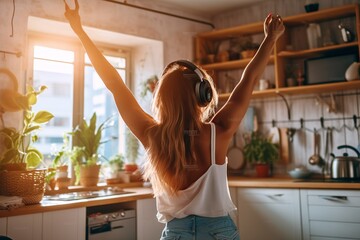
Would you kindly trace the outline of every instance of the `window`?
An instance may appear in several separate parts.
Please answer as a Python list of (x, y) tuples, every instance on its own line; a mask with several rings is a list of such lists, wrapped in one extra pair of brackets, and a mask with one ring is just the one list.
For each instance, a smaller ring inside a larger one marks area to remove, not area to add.
[[(47, 90), (39, 96), (39, 101), (34, 107), (34, 111), (46, 110), (52, 113), (55, 117), (38, 132), (39, 141), (34, 145), (44, 154), (45, 162), (50, 162), (54, 158), (50, 155), (58, 148), (61, 147), (63, 136), (66, 132), (69, 132), (84, 118), (88, 120), (95, 111), (97, 114), (99, 124), (111, 117), (114, 124), (103, 132), (103, 139), (111, 139), (101, 146), (100, 154), (106, 158), (118, 153), (123, 153), (125, 148), (124, 144), (125, 126), (118, 113), (115, 103), (111, 94), (106, 88), (94, 69), (89, 59), (82, 46), (79, 42), (65, 41), (62, 39), (32, 37), (30, 40), (29, 51), (30, 64), (29, 68), (30, 82), (27, 84), (31, 84), (36, 88), (42, 85), (47, 85)], [(128, 82), (129, 56), (128, 50), (111, 47), (111, 50), (107, 47), (104, 54), (107, 59), (117, 70), (125, 82)]]

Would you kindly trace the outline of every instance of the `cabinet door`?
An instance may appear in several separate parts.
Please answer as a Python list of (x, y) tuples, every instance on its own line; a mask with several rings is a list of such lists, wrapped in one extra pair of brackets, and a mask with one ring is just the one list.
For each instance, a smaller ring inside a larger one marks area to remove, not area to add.
[(71, 209), (48, 212), (43, 214), (43, 240), (61, 240), (65, 239), (70, 240), (85, 240), (86, 230), (86, 208), (78, 208), (76, 209)]
[(301, 227), (300, 202), (299, 190), (295, 189), (255, 189), (239, 188), (237, 197), (238, 205), (238, 223), (241, 240), (256, 240), (260, 239), (275, 240), (291, 240), (301, 239)]
[(301, 190), (302, 219), (303, 227), (303, 235), (305, 240), (310, 239), (360, 239), (360, 191), (354, 191), (338, 190), (334, 191), (326, 190)]
[(34, 214), (24, 215), (18, 216), (8, 217), (7, 226), (7, 236), (15, 240), (39, 240), (43, 239), (42, 236), (42, 215), (43, 214), (39, 213), (38, 214)]
[(0, 236), (6, 236), (7, 233), (6, 232), (7, 218), (3, 217), (4, 218), (0, 218)]
[[(237, 188), (233, 187), (230, 187), (229, 189), (231, 198), (234, 204), (237, 206)], [(237, 227), (238, 225), (238, 223), (237, 212), (234, 212), (230, 213), (230, 215)]]
[(157, 211), (156, 206), (156, 202), (154, 198), (150, 199), (146, 199), (138, 200), (136, 210), (137, 208), (137, 239), (140, 240), (156, 240), (160, 239), (161, 234), (164, 227), (164, 224), (158, 222), (158, 221), (156, 217)]

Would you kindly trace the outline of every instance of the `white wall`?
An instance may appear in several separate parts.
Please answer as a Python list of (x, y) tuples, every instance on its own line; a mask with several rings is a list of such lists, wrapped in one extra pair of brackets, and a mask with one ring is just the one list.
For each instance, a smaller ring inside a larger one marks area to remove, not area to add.
[[(193, 45), (192, 36), (198, 32), (209, 30), (209, 26), (202, 24), (156, 13), (149, 12), (113, 3), (97, 0), (79, 0), (81, 17), (84, 26), (145, 38), (157, 42), (161, 43), (164, 50), (157, 51), (159, 44), (149, 44), (146, 46), (135, 49), (135, 54), (132, 59), (133, 67), (131, 76), (135, 86), (137, 86), (141, 80), (140, 75), (152, 74), (160, 74), (165, 64), (176, 59), (183, 58), (192, 59)], [(8, 68), (17, 76), (20, 88), (19, 91), (24, 92), (26, 80), (27, 48), (28, 18), (31, 16), (48, 20), (52, 20), (62, 22), (67, 22), (64, 16), (64, 5), (62, 0), (53, 1), (43, 0), (15, 0), (14, 33), (12, 37), (11, 21), (13, 10), (13, 1), (9, 0), (0, 0), (0, 51), (15, 52), (13, 53), (21, 52), (21, 58), (11, 54), (4, 54), (0, 52), (0, 67), (4, 67)], [(21, 121), (15, 121), (20, 119), (21, 114), (6, 113), (4, 116), (6, 126), (12, 126), (17, 127), (21, 126)], [(6, 75), (0, 74), (0, 88), (4, 88), (8, 87), (8, 81)], [(157, 8), (159, 11), (169, 12), (169, 9), (164, 9), (157, 6), (150, 2), (144, 2), (150, 5), (145, 7)], [(41, 31), (57, 33), (58, 29), (53, 29), (45, 26)], [(144, 68), (139, 72), (141, 63), (145, 63)], [(130, 3), (137, 5), (142, 3), (137, 1), (133, 1)], [(125, 42), (118, 45), (131, 45), (131, 43)], [(140, 62), (146, 57), (145, 62)]]

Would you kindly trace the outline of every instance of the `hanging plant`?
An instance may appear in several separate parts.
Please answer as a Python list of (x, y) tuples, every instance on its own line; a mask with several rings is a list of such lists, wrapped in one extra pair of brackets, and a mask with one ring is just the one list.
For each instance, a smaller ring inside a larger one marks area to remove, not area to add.
[(146, 96), (148, 92), (153, 93), (155, 89), (156, 85), (158, 81), (158, 79), (157, 75), (152, 75), (154, 76), (149, 77), (146, 81), (142, 83), (142, 86), (141, 97), (145, 97)]

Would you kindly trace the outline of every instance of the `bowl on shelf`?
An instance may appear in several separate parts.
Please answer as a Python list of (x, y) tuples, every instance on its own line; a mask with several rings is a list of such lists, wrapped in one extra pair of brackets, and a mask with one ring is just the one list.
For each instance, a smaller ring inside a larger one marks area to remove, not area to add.
[(305, 179), (310, 177), (312, 173), (312, 172), (306, 169), (302, 168), (296, 168), (292, 170), (291, 170), (288, 172), (291, 177), (295, 179)]
[(310, 12), (318, 11), (319, 7), (319, 3), (311, 3), (304, 5), (305, 10), (308, 14)]

